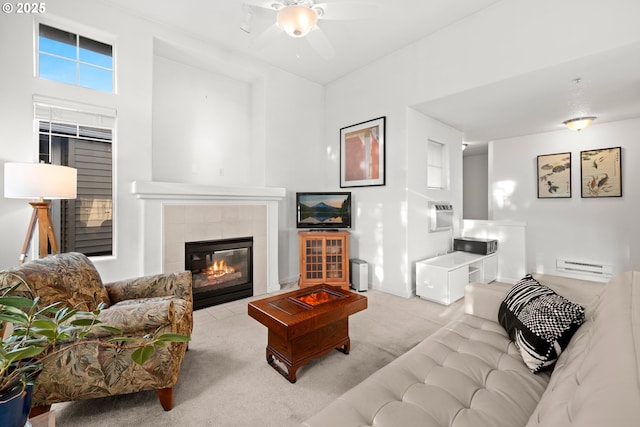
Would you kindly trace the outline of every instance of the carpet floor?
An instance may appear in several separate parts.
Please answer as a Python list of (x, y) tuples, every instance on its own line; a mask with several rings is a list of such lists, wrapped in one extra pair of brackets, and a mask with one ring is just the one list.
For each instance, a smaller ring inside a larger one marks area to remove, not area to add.
[(269, 426), (280, 427), (297, 426), (342, 394), (437, 330), (441, 326), (462, 314), (462, 300), (447, 307), (417, 298), (407, 299), (375, 290), (370, 290), (362, 294), (368, 297), (368, 309), (350, 316), (351, 351), (348, 356), (336, 351), (313, 361), (298, 370), (296, 384), (291, 384), (266, 363), (265, 354), (267, 331), (265, 327), (247, 315), (247, 299), (194, 311), (194, 327), (190, 348), (183, 361), (179, 380), (174, 389), (174, 407), (169, 413), (162, 410), (155, 391), (81, 401), (54, 404), (52, 409), (56, 411), (56, 423), (57, 427), (144, 426), (162, 427), (167, 426)]

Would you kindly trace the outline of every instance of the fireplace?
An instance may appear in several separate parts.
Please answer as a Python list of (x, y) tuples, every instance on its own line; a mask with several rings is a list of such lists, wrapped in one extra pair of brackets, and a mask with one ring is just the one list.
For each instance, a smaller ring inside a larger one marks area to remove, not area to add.
[(192, 271), (192, 283), (194, 303), (194, 309), (198, 309), (248, 297), (253, 295), (253, 237), (245, 237), (241, 238), (190, 242), (185, 242), (185, 269)]

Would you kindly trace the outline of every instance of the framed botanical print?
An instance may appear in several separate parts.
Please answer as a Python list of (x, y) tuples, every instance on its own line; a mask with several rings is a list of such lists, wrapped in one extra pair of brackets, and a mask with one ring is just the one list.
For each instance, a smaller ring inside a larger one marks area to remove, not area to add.
[(563, 153), (540, 155), (537, 158), (537, 182), (538, 198), (571, 198), (571, 152), (565, 152)]
[(581, 151), (581, 198), (587, 198), (612, 197), (622, 197), (622, 191), (621, 152), (621, 147), (615, 147), (611, 148), (599, 149)]
[(340, 129), (340, 187), (377, 186), (385, 185), (385, 124), (386, 116), (346, 127)]

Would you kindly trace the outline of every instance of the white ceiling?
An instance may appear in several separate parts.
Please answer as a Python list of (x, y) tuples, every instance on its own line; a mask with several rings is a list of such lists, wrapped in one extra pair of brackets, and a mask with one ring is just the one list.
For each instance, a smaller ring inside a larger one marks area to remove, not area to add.
[(466, 141), (471, 144), (465, 151), (465, 155), (476, 153), (475, 146), (493, 140), (560, 130), (564, 128), (562, 121), (581, 116), (597, 116), (594, 126), (598, 124), (640, 117), (640, 44), (632, 44), (627, 46), (565, 63), (558, 66), (537, 71), (422, 104), (416, 107), (421, 112), (464, 132)]
[[(246, 16), (245, 0), (198, 0), (179, 2), (171, 0), (103, 0), (104, 3), (113, 5), (147, 19), (167, 25), (201, 40), (210, 41), (308, 79), (323, 84), (330, 82), (377, 59), (500, 1), (498, 0), (317, 0), (316, 4), (326, 3), (329, 12), (332, 5), (341, 6), (348, 4), (362, 5), (364, 14), (372, 17), (365, 19), (333, 20), (319, 19), (318, 26), (332, 44), (335, 54), (331, 59), (323, 59), (309, 44), (305, 38), (294, 39), (282, 32), (265, 44), (260, 36), (269, 27), (275, 23), (276, 11), (254, 6), (250, 35), (239, 29)], [(271, 3), (265, 0), (258, 3)], [(255, 0), (246, 0), (254, 4)]]
[[(375, 13), (373, 18), (358, 20), (320, 20), (318, 25), (332, 44), (336, 54), (330, 59), (324, 59), (303, 39), (294, 39), (282, 32), (265, 44), (261, 34), (275, 22), (276, 12), (254, 6), (250, 35), (239, 29), (248, 14), (243, 0), (201, 0), (181, 3), (167, 0), (101, 0), (107, 3), (149, 20), (163, 24), (196, 38), (231, 50), (237, 54), (255, 58), (281, 69), (322, 84), (328, 83), (373, 61), (500, 1), (496, 0), (322, 0), (330, 11), (332, 3), (359, 3), (364, 5), (368, 14)], [(562, 128), (561, 121), (582, 113), (599, 116), (594, 124), (640, 117), (640, 45), (635, 44), (618, 49), (453, 95), (417, 106), (418, 110), (464, 132), (465, 140), (472, 144), (465, 154), (471, 153), (491, 140), (557, 130)], [(578, 85), (573, 81), (577, 78), (582, 79)]]

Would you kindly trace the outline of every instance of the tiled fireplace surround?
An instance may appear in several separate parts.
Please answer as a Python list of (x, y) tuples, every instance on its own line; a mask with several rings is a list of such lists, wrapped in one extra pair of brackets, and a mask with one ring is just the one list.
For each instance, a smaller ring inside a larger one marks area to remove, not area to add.
[(258, 295), (275, 291), (280, 288), (278, 281), (278, 201), (284, 198), (285, 190), (281, 188), (240, 188), (211, 186), (192, 184), (137, 181), (132, 184), (132, 194), (143, 202), (145, 254), (143, 258), (144, 274), (155, 274), (159, 272), (171, 272), (184, 270), (185, 242), (211, 240), (253, 236), (253, 294)]

